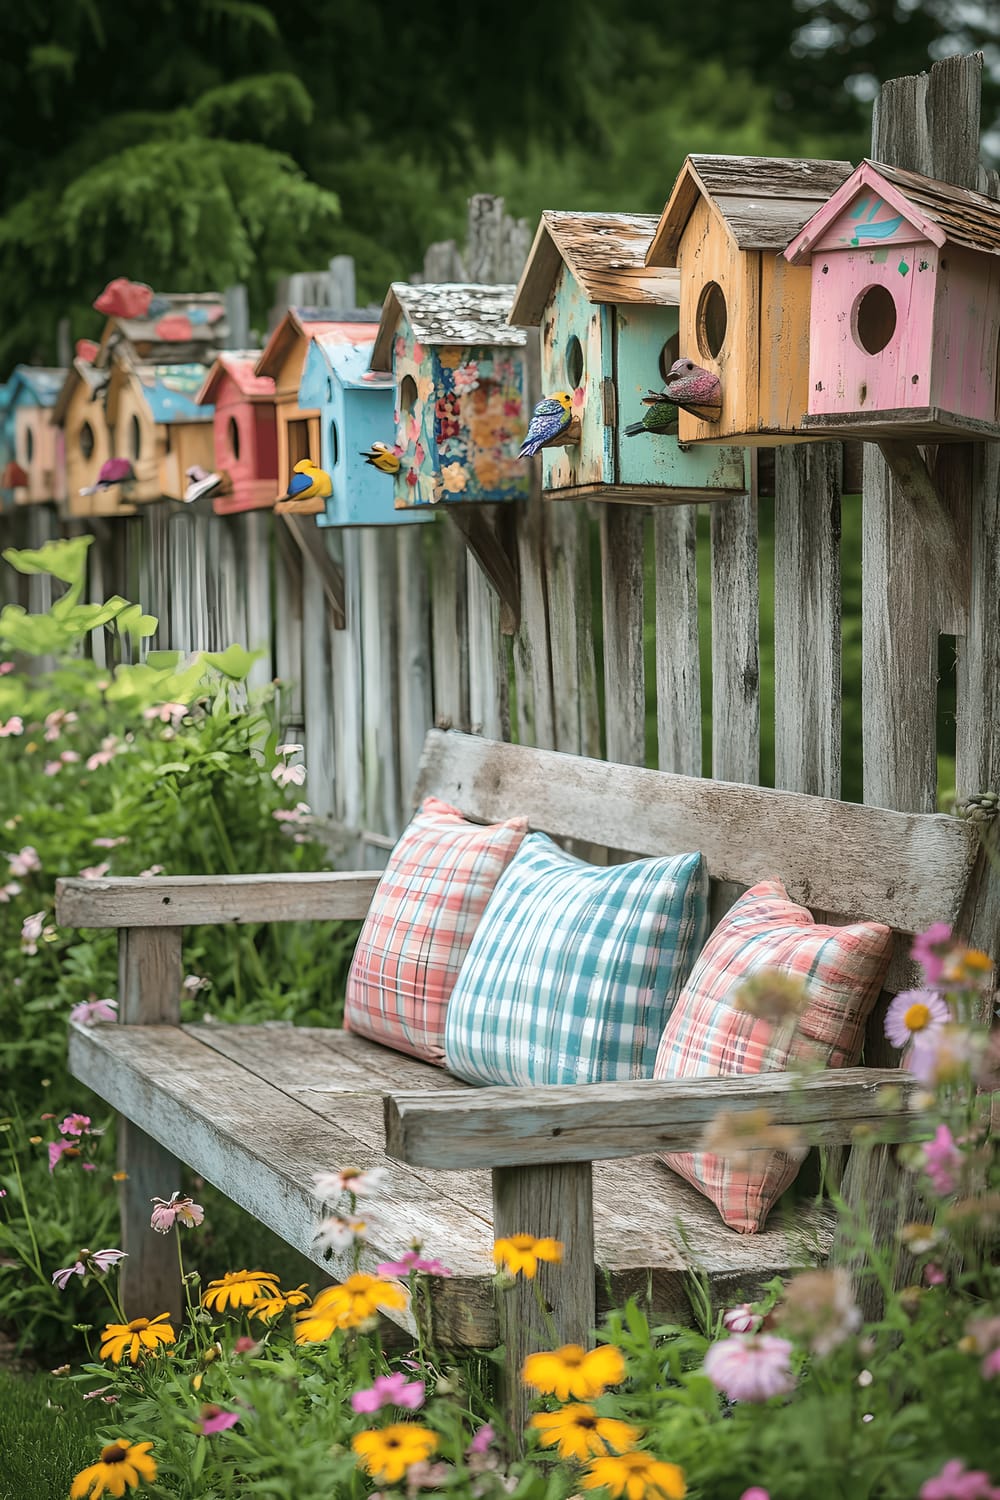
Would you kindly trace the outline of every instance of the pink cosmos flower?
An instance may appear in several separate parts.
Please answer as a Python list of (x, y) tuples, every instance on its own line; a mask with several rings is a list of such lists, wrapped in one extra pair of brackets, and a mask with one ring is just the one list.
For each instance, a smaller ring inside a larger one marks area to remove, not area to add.
[(9, 874), (14, 877), (22, 877), (42, 870), (42, 862), (35, 848), (29, 845), (24, 847), (9, 859)]
[(247, 1335), (242, 1335), (235, 1340), (233, 1347), (233, 1351), (238, 1355), (249, 1355), (254, 1353), (261, 1347), (260, 1342)]
[(24, 730), (23, 720), (19, 715), (14, 715), (7, 720), (6, 723), (0, 723), (0, 737), (20, 736)]
[(288, 742), (276, 747), (276, 754), (282, 756), (286, 756), (303, 753), (305, 747), (301, 744)]
[(978, 1057), (978, 1040), (969, 1029), (955, 1024), (949, 1024), (930, 1031), (915, 1042), (904, 1059), (906, 1070), (928, 1089), (957, 1080)]
[(411, 1250), (404, 1253), (397, 1261), (379, 1263), (376, 1268), (377, 1274), (384, 1277), (405, 1277), (413, 1273), (444, 1277), (448, 1277), (453, 1274), (451, 1270), (435, 1259), (428, 1260), (421, 1257), (417, 1250)]
[(107, 1249), (94, 1252), (85, 1249), (80, 1252), (80, 1258), (73, 1266), (59, 1270), (52, 1275), (52, 1282), (64, 1291), (72, 1274), (83, 1276), (95, 1270), (103, 1275), (109, 1268), (124, 1258), (126, 1253), (115, 1249)]
[(108, 872), (110, 868), (109, 862), (104, 861), (99, 864), (81, 869), (79, 874), (82, 879), (95, 880), (103, 878)]
[(87, 771), (93, 771), (110, 763), (118, 752), (118, 742), (117, 737), (112, 735), (102, 739), (100, 749), (89, 756), (86, 762)]
[(139, 878), (153, 878), (164, 873), (164, 867), (159, 864), (153, 864), (152, 866), (139, 872)]
[(22, 890), (21, 885), (15, 881), (10, 881), (0, 887), (0, 903), (6, 904), (14, 897), (20, 894)]
[(351, 1398), (352, 1409), (358, 1414), (375, 1413), (385, 1406), (391, 1405), (414, 1411), (422, 1407), (425, 1396), (425, 1387), (422, 1381), (408, 1382), (406, 1376), (399, 1371), (387, 1376), (378, 1376), (370, 1389), (355, 1392)]
[(14, 663), (11, 661), (4, 660), (6, 661), (0, 661), (0, 676), (4, 676), (14, 671)]
[(303, 785), (306, 779), (306, 768), (303, 764), (292, 765), (285, 763), (274, 767), (271, 774), (273, 780), (279, 785), (284, 787), (290, 784), (299, 786)]
[(192, 996), (196, 994), (203, 989), (208, 988), (212, 982), (209, 979), (192, 973), (187, 975), (182, 982), (182, 988), (185, 994)]
[(923, 1039), (952, 1020), (952, 1013), (946, 1001), (932, 990), (919, 989), (900, 992), (894, 999), (887, 1010), (884, 1026), (886, 1036), (893, 1046), (901, 1048), (914, 1041)]
[(353, 1220), (335, 1216), (321, 1220), (314, 1241), (315, 1248), (323, 1252), (330, 1251), (338, 1254), (351, 1248), (356, 1240), (364, 1238), (367, 1230), (367, 1224), (361, 1220)]
[(792, 1344), (787, 1340), (768, 1334), (736, 1334), (711, 1345), (706, 1353), (703, 1366), (704, 1372), (716, 1387), (732, 1401), (765, 1401), (774, 1396), (788, 1394), (796, 1383), (791, 1367)]
[(723, 1325), (730, 1333), (743, 1333), (756, 1332), (762, 1321), (762, 1316), (754, 1311), (750, 1304), (743, 1303), (725, 1312), (722, 1319)]
[(924, 1268), (924, 1280), (927, 1285), (933, 1287), (939, 1286), (945, 1284), (947, 1280), (947, 1275), (942, 1267), (933, 1262), (928, 1262)]
[(89, 1127), (91, 1123), (91, 1117), (78, 1113), (71, 1113), (60, 1122), (58, 1129), (64, 1135), (77, 1137), (89, 1132)]
[(740, 1500), (770, 1500), (770, 1495), (768, 1491), (762, 1487), (754, 1485), (745, 1490), (740, 1497)]
[(948, 923), (941, 922), (934, 924), (921, 934), (916, 935), (911, 952), (912, 958), (923, 967), (926, 984), (934, 986), (940, 981), (944, 962), (950, 952), (953, 945), (952, 931)]
[(919, 1492), (919, 1500), (1000, 1500), (1000, 1488), (994, 1487), (985, 1471), (967, 1471), (962, 1460), (953, 1459), (945, 1463), (939, 1474), (924, 1482)]
[(148, 721), (157, 720), (175, 729), (179, 727), (183, 719), (189, 711), (186, 705), (175, 702), (170, 702), (147, 708), (143, 712), (143, 718)]
[(491, 1425), (487, 1423), (480, 1427), (468, 1445), (467, 1454), (483, 1454), (487, 1452), (495, 1440), (495, 1432)]
[(313, 1190), (314, 1196), (323, 1201), (334, 1200), (347, 1190), (357, 1196), (369, 1195), (383, 1185), (388, 1176), (387, 1169), (380, 1167), (363, 1171), (357, 1168), (347, 1167), (339, 1171), (313, 1174), (314, 1186)]
[(117, 1001), (110, 999), (92, 999), (75, 1005), (71, 1009), (69, 1019), (80, 1024), (91, 1025), (101, 1021), (117, 1021)]
[(60, 753), (59, 759), (65, 765), (79, 762), (81, 758), (78, 752), (71, 750), (65, 750)]
[(45, 937), (45, 911), (31, 914), (23, 920), (20, 937), (22, 951), (30, 956), (38, 952), (38, 939)]
[(169, 1233), (176, 1221), (189, 1228), (202, 1224), (205, 1211), (188, 1196), (175, 1191), (169, 1201), (158, 1198), (150, 1199), (154, 1206), (150, 1221), (152, 1229), (163, 1234)]
[(980, 1367), (981, 1376), (986, 1381), (1000, 1376), (1000, 1347), (998, 1347), (985, 1356)]
[(51, 1174), (63, 1155), (69, 1153), (75, 1156), (79, 1156), (79, 1148), (74, 1140), (69, 1139), (57, 1142), (49, 1142), (48, 1147), (49, 1170)]
[(240, 1414), (233, 1412), (228, 1412), (214, 1405), (208, 1405), (202, 1408), (199, 1429), (202, 1435), (210, 1436), (226, 1430), (236, 1425), (240, 1419)]
[(293, 809), (276, 809), (271, 816), (280, 823), (299, 823), (312, 812), (309, 805), (303, 802), (298, 802)]
[(44, 739), (49, 742), (56, 740), (66, 727), (76, 722), (78, 717), (75, 712), (58, 709), (47, 714), (44, 722), (45, 726)]
[(111, 850), (128, 842), (128, 836), (119, 836), (117, 837), (99, 837), (92, 840), (93, 847)]
[(60, 773), (63, 768), (63, 764), (61, 760), (54, 760), (45, 762), (44, 771), (45, 775), (51, 777)]
[(949, 1127), (945, 1124), (939, 1124), (932, 1141), (923, 1143), (924, 1170), (939, 1196), (948, 1196), (956, 1191), (959, 1172), (963, 1163), (963, 1153), (956, 1143)]

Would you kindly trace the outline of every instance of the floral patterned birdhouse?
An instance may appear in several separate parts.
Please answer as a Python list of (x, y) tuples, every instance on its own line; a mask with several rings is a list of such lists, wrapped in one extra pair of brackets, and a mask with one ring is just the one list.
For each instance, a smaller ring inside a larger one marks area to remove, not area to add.
[(790, 264), (811, 271), (812, 287), (807, 429), (823, 433), (929, 442), (1000, 436), (1000, 204), (990, 198), (890, 166), (864, 161), (806, 224), (785, 252)]
[(543, 491), (548, 498), (587, 498), (648, 504), (706, 501), (746, 489), (744, 450), (727, 447), (686, 450), (678, 447), (678, 409), (662, 403), (654, 407), (643, 400), (663, 391), (665, 379), (679, 352), (678, 325), (679, 277), (676, 270), (645, 266), (645, 258), (658, 220), (653, 215), (544, 212), (514, 300), (510, 322), (541, 329), (541, 390), (546, 393), (565, 390), (572, 395), (579, 433), (564, 445), (542, 449)]
[(851, 173), (850, 162), (697, 155), (687, 157), (651, 240), (645, 263), (651, 267), (676, 267), (680, 273), (679, 348), (681, 358), (718, 379), (722, 405), (713, 412), (681, 410), (678, 435), (682, 444), (737, 442), (752, 446), (800, 441), (808, 435), (801, 424), (807, 405), (810, 278), (808, 268), (789, 265), (782, 254), (791, 238)]
[(529, 463), (516, 457), (527, 428), (526, 334), (507, 323), (515, 288), (495, 285), (394, 283), (387, 294), (372, 355), (372, 371), (392, 374), (395, 386), (394, 432), (390, 436), (402, 460), (393, 481), (396, 508), (415, 508), (455, 502), (496, 502), (527, 497), (530, 483)]
[(7, 387), (8, 419), (12, 426), (13, 450), (7, 475), (15, 504), (35, 504), (61, 500), (66, 493), (61, 434), (52, 422), (52, 411), (65, 377), (65, 370), (17, 365)]
[(212, 472), (220, 478), (212, 502), (216, 514), (230, 514), (274, 506), (279, 480), (274, 379), (254, 373), (258, 351), (226, 351), (218, 355), (195, 399), (213, 413), (214, 465)]
[(316, 523), (321, 526), (372, 526), (404, 524), (432, 519), (430, 510), (399, 511), (394, 505), (392, 473), (382, 471), (365, 457), (374, 444), (392, 445), (394, 428), (395, 382), (391, 374), (370, 370), (371, 342), (346, 343), (338, 336), (317, 334), (308, 348), (300, 389), (300, 406), (318, 411), (320, 443), (319, 466), (332, 477), (333, 491)]

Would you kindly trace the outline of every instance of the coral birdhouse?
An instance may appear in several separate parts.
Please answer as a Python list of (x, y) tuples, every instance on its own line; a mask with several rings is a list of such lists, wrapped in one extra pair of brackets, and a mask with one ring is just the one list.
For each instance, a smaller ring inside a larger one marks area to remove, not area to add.
[(802, 419), (807, 408), (810, 276), (807, 267), (791, 266), (781, 253), (809, 217), (840, 187), (852, 170), (849, 162), (697, 155), (686, 158), (645, 256), (648, 267), (676, 267), (680, 273), (679, 348), (683, 361), (714, 379), (718, 404), (711, 408), (695, 404), (680, 413), (678, 437), (682, 444), (733, 442), (765, 446), (804, 439)]
[(542, 449), (543, 492), (550, 498), (588, 498), (646, 504), (707, 501), (745, 489), (745, 456), (742, 449), (724, 446), (685, 451), (678, 445), (678, 407), (650, 399), (663, 392), (668, 373), (679, 356), (679, 278), (677, 270), (646, 266), (645, 259), (657, 222), (655, 215), (552, 212), (544, 212), (509, 315), (514, 324), (541, 328), (541, 385), (543, 392), (568, 391), (576, 420), (567, 431), (567, 442)]
[(391, 374), (370, 370), (372, 343), (346, 343), (339, 337), (320, 334), (312, 339), (306, 356), (299, 396), (300, 407), (319, 411), (319, 466), (332, 477), (332, 493), (316, 523), (321, 526), (363, 526), (396, 525), (431, 519), (431, 511), (398, 511), (393, 498), (392, 466), (395, 456), (387, 453), (387, 467), (382, 471), (365, 454), (377, 455), (379, 443), (390, 450), (394, 431), (395, 381)]
[(426, 507), (441, 503), (503, 501), (528, 497), (530, 480), (529, 465), (517, 456), (527, 429), (526, 333), (507, 324), (515, 287), (499, 285), (394, 283), (387, 294), (372, 355), (372, 370), (392, 375), (395, 388), (394, 431), (388, 436), (402, 461), (392, 480), (396, 508)]
[(791, 265), (811, 269), (812, 287), (807, 429), (875, 438), (902, 438), (923, 442), (1000, 436), (1000, 205), (992, 199), (897, 168), (865, 161), (810, 219), (785, 251)]
[[(279, 481), (274, 380), (254, 373), (259, 351), (225, 351), (217, 357), (195, 399), (213, 413), (214, 463), (212, 473), (219, 480), (211, 499), (216, 514), (228, 514), (273, 507)], [(211, 474), (202, 482), (207, 485)]]
[(65, 492), (65, 484), (61, 434), (52, 422), (52, 411), (65, 377), (65, 370), (18, 365), (7, 385), (8, 419), (12, 423), (13, 451), (6, 478), (12, 481), (10, 486), (15, 504), (32, 504), (61, 500)]

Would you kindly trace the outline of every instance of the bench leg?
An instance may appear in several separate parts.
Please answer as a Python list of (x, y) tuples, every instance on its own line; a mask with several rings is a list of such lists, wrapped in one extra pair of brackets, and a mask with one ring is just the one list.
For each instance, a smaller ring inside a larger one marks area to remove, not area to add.
[(184, 1302), (175, 1236), (183, 1232), (176, 1224), (167, 1236), (156, 1232), (150, 1226), (153, 1196), (166, 1198), (181, 1185), (180, 1164), (165, 1148), (129, 1121), (119, 1118), (118, 1153), (119, 1168), (128, 1175), (120, 1185), (121, 1247), (129, 1257), (122, 1262), (121, 1287), (122, 1306), (127, 1317), (154, 1317), (169, 1310), (175, 1329), (182, 1314)]
[(520, 1233), (560, 1240), (565, 1248), (561, 1264), (540, 1264), (537, 1281), (556, 1337), (539, 1308), (533, 1283), (519, 1276), (511, 1289), (499, 1292), (499, 1322), (505, 1353), (502, 1399), (515, 1453), (522, 1451), (529, 1396), (520, 1379), (526, 1355), (571, 1342), (588, 1348), (596, 1321), (592, 1165), (588, 1162), (544, 1166), (499, 1167), (492, 1172), (495, 1238), (504, 1238)]

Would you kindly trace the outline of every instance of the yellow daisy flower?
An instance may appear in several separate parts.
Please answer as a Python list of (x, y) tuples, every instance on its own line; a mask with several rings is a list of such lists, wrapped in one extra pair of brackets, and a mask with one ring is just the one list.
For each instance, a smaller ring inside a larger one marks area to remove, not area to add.
[(408, 1294), (396, 1283), (363, 1273), (355, 1273), (342, 1284), (326, 1288), (316, 1296), (311, 1309), (295, 1315), (297, 1344), (327, 1340), (335, 1330), (355, 1327), (374, 1317), (380, 1309), (401, 1309), (407, 1307)]
[(624, 1452), (635, 1447), (641, 1436), (641, 1430), (623, 1421), (599, 1416), (591, 1405), (572, 1404), (555, 1411), (537, 1413), (530, 1418), (529, 1426), (540, 1432), (540, 1442), (546, 1446), (556, 1446), (559, 1457), (584, 1462), (594, 1456), (603, 1456), (609, 1449)]
[(278, 1278), (275, 1274), (258, 1271), (239, 1270), (225, 1274), (221, 1279), (211, 1281), (201, 1300), (203, 1305), (220, 1313), (225, 1312), (228, 1307), (232, 1309), (249, 1308), (265, 1298), (278, 1296), (280, 1291)]
[(312, 1301), (304, 1283), (298, 1287), (287, 1291), (280, 1291), (275, 1295), (261, 1297), (251, 1305), (249, 1312), (251, 1317), (269, 1323), (288, 1307), (308, 1305)]
[(505, 1269), (513, 1275), (523, 1272), (527, 1279), (533, 1279), (537, 1272), (539, 1261), (559, 1263), (563, 1256), (563, 1243), (552, 1238), (536, 1238), (527, 1234), (517, 1234), (509, 1237), (496, 1239), (493, 1249), (493, 1259), (498, 1268)]
[(377, 1481), (392, 1484), (400, 1480), (411, 1465), (426, 1460), (436, 1451), (439, 1440), (438, 1435), (428, 1428), (414, 1424), (398, 1423), (380, 1429), (363, 1431), (352, 1438), (352, 1449), (358, 1457), (358, 1461)]
[(78, 1473), (72, 1481), (69, 1500), (79, 1500), (82, 1496), (90, 1500), (98, 1500), (107, 1493), (115, 1497), (123, 1496), (127, 1487), (135, 1490), (143, 1480), (154, 1481), (158, 1467), (149, 1452), (153, 1443), (149, 1441), (133, 1445), (123, 1438), (119, 1438), (102, 1449), (99, 1461)]
[(622, 1496), (626, 1500), (684, 1500), (687, 1490), (683, 1471), (679, 1466), (657, 1460), (651, 1454), (643, 1452), (632, 1452), (617, 1456), (596, 1457), (592, 1460), (581, 1482), (585, 1489), (606, 1489), (617, 1500)]
[(625, 1378), (625, 1362), (620, 1350), (612, 1345), (604, 1345), (587, 1352), (579, 1345), (571, 1344), (554, 1351), (540, 1352), (529, 1356), (525, 1361), (522, 1374), (523, 1383), (545, 1394), (552, 1394), (562, 1401), (572, 1398), (585, 1401), (598, 1398), (607, 1386), (617, 1384)]
[(100, 1358), (105, 1359), (109, 1358), (118, 1365), (126, 1354), (133, 1365), (145, 1351), (156, 1351), (159, 1345), (166, 1345), (175, 1343), (175, 1333), (169, 1322), (169, 1313), (164, 1313), (152, 1320), (141, 1318), (134, 1319), (126, 1324), (107, 1324), (101, 1336)]

